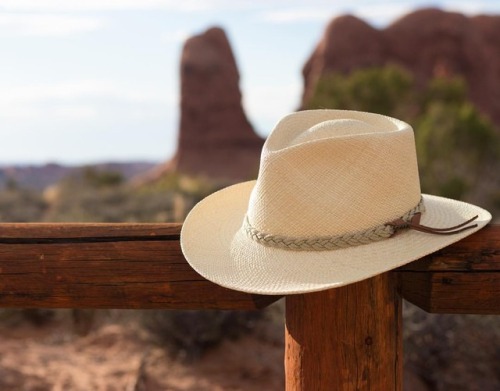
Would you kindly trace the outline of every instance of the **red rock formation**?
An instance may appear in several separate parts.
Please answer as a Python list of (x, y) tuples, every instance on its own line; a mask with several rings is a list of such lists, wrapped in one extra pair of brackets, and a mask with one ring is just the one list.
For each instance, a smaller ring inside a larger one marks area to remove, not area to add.
[(263, 140), (255, 134), (243, 110), (241, 103), (242, 96), (239, 87), (239, 72), (228, 40), (223, 30), (219, 28), (212, 28), (203, 33), (187, 40), (183, 50), (180, 69), (181, 75), (181, 112), (179, 138), (177, 153), (167, 167), (178, 172), (208, 177), (212, 179), (231, 180), (244, 180), (256, 177)]
[(303, 68), (303, 73), (305, 84), (303, 99), (303, 105), (311, 97), (318, 79), (323, 75), (332, 72), (348, 73), (353, 70), (360, 68), (378, 66), (384, 63), (386, 56), (386, 47), (382, 33), (356, 17), (349, 15), (335, 18), (327, 27), (322, 39)]
[(347, 73), (355, 69), (389, 64), (396, 64), (411, 71), (421, 84), (435, 76), (461, 75), (465, 79), (469, 87), (469, 97), (481, 111), (492, 119), (496, 124), (500, 125), (500, 16), (485, 16), (467, 17), (458, 13), (446, 12), (436, 9), (424, 9), (412, 13), (398, 20), (384, 30), (375, 29), (353, 16), (346, 16), (335, 19), (329, 24), (322, 39), (303, 68), (305, 84), (303, 99), (303, 105), (310, 97), (320, 76), (330, 72), (338, 72)]

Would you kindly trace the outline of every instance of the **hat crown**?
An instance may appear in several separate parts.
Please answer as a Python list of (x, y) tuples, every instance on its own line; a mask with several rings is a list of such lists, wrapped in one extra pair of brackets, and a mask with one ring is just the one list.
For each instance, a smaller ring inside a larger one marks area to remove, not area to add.
[(327, 120), (314, 125), (310, 128), (298, 134), (290, 143), (290, 145), (298, 145), (306, 142), (329, 138), (335, 138), (343, 136), (352, 136), (356, 134), (361, 134), (369, 132), (376, 132), (377, 128), (373, 125), (356, 119), (335, 119), (331, 120)]
[(413, 130), (409, 125), (396, 119), (371, 113), (337, 110), (313, 110), (291, 114), (279, 122), (264, 145), (258, 179), (250, 198), (247, 215), (253, 227), (265, 233), (298, 237), (338, 235), (370, 228), (396, 219), (418, 204), (421, 196)]

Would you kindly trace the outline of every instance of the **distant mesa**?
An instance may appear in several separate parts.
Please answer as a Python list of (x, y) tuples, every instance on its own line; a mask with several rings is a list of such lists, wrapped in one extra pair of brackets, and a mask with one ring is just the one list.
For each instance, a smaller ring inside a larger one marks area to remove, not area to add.
[(375, 29), (363, 21), (352, 16), (343, 16), (335, 19), (328, 25), (322, 38), (303, 68), (304, 87), (302, 103), (303, 108), (312, 95), (318, 79), (323, 75), (334, 72), (346, 74), (357, 69), (395, 64), (408, 70), (415, 76), (417, 83), (422, 85), (432, 78), (438, 76), (463, 76), (469, 87), (469, 97), (474, 104), (498, 126), (500, 121), (500, 16), (482, 16), (468, 17), (458, 13), (447, 12), (436, 9), (423, 9), (406, 15), (383, 30)]
[(204, 33), (191, 37), (185, 42), (182, 54), (180, 68), (181, 77), (180, 118), (180, 125), (177, 150), (173, 159), (151, 173), (151, 180), (171, 171), (225, 181), (237, 181), (255, 178), (257, 174), (261, 148), (264, 140), (257, 136), (245, 114), (241, 103), (242, 97), (239, 86), (239, 74), (234, 56), (225, 32), (220, 28), (210, 28)]
[(59, 182), (64, 178), (80, 174), (85, 168), (89, 168), (99, 172), (112, 172), (120, 174), (125, 180), (129, 180), (153, 168), (155, 164), (151, 162), (138, 162), (133, 162), (115, 163), (111, 162), (81, 166), (70, 166), (51, 163), (39, 165), (10, 165), (0, 166), (0, 190), (10, 186), (18, 186), (21, 188), (25, 188), (38, 190), (42, 190)]

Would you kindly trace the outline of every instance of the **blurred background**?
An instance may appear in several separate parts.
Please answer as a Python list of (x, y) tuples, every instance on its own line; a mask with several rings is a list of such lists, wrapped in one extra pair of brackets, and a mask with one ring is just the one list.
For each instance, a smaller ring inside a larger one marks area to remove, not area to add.
[[(218, 188), (257, 177), (260, 150), (266, 136), (281, 117), (298, 109), (337, 108), (371, 111), (398, 117), (414, 126), (422, 191), (472, 202), (490, 210), (498, 222), (500, 199), (500, 1), (301, 1), (39, 0), (0, 0), (0, 222), (181, 222), (195, 203)], [(0, 310), (0, 390), (283, 390), (283, 302), (279, 302), (262, 312), (184, 311)], [(500, 323), (497, 316), (430, 315), (405, 302), (405, 390), (500, 390)]]

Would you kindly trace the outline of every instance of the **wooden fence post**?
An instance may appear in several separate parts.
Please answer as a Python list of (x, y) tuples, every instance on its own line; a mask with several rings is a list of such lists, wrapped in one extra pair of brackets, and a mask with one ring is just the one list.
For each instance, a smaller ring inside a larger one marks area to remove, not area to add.
[(402, 301), (398, 291), (396, 273), (386, 273), (367, 280), (343, 287), (315, 293), (286, 296), (286, 348), (285, 357), (286, 391), (341, 391), (350, 390), (397, 391), (402, 390)]

